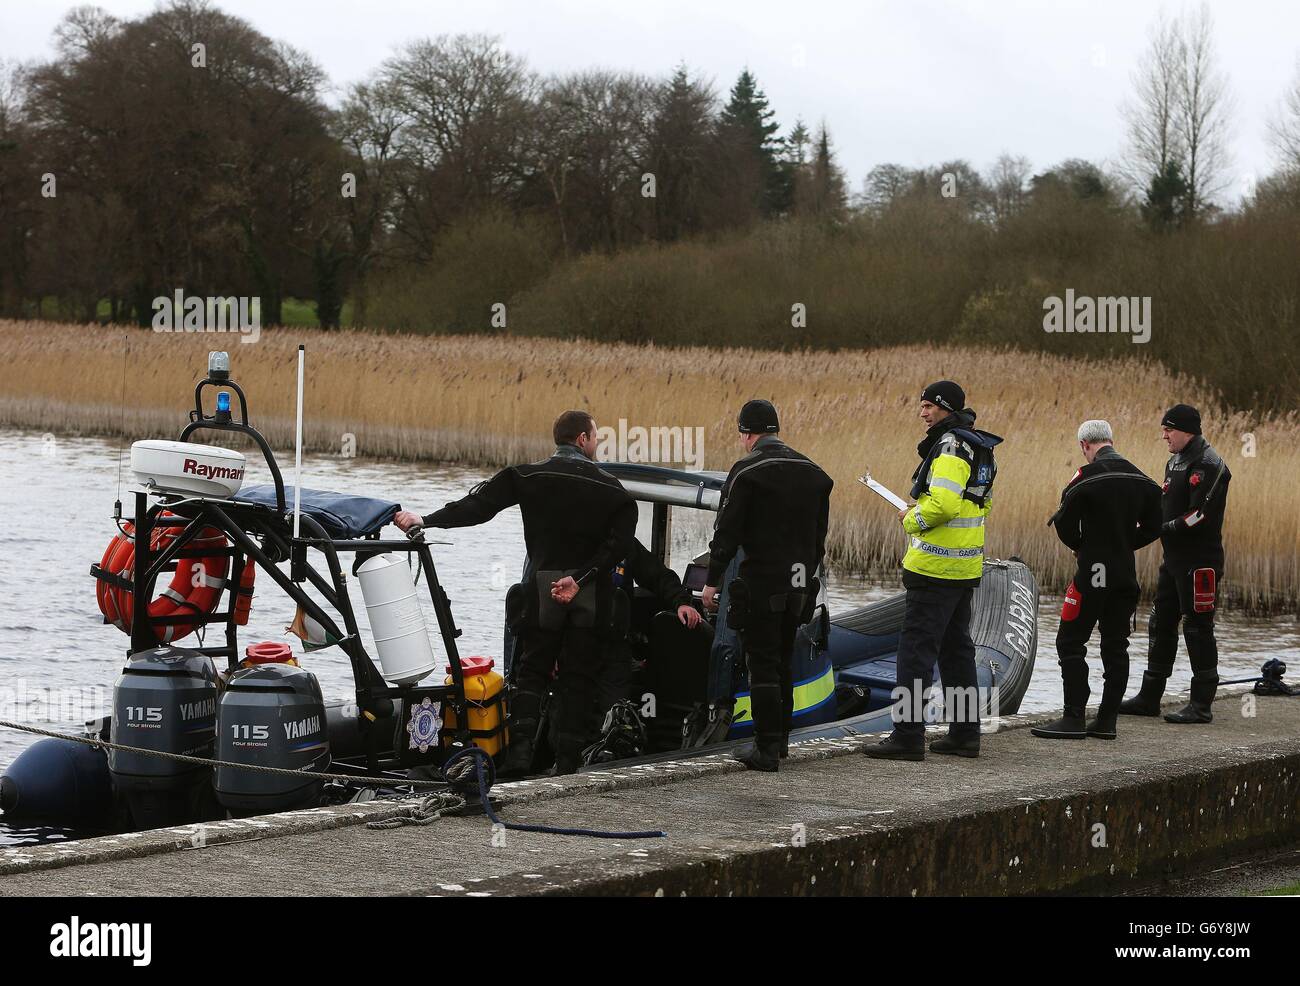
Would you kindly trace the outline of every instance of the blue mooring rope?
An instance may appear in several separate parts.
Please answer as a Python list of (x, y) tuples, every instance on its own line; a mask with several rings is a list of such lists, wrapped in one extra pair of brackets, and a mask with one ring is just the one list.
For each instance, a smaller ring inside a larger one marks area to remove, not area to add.
[[(485, 812), (494, 825), (502, 825), (506, 830), (611, 839), (626, 839), (667, 838), (667, 832), (655, 830), (623, 832), (613, 832), (579, 828), (565, 828), (543, 825), (520, 824), (502, 821), (493, 810), (489, 797), (489, 791), (495, 779), (495, 767), (489, 755), (477, 746), (471, 745), (453, 755), (442, 767), (443, 778), (455, 788), (464, 790), (470, 769), (474, 772), (481, 802)], [(467, 766), (453, 768), (457, 763), (465, 761)]]

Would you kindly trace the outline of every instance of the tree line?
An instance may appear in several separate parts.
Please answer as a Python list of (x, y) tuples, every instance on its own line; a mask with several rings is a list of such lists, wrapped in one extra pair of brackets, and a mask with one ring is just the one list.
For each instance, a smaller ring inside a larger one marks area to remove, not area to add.
[[(281, 323), (286, 298), (308, 299), (323, 327), (345, 324), (417, 331), (503, 331), (687, 343), (681, 325), (700, 326), (710, 341), (849, 347), (900, 339), (972, 338), (1032, 347), (1052, 344), (1030, 331), (1034, 306), (1062, 277), (1095, 284), (1100, 293), (1161, 294), (1174, 282), (1217, 286), (1212, 310), (1253, 334), (1282, 332), (1293, 368), (1297, 288), (1293, 276), (1228, 284), (1200, 266), (1246, 242), (1267, 246), (1284, 271), (1300, 268), (1291, 226), (1300, 214), (1300, 73), (1270, 124), (1280, 166), (1236, 208), (1225, 208), (1233, 98), (1215, 53), (1207, 8), (1156, 21), (1123, 108), (1128, 147), (1114, 165), (1073, 159), (1037, 171), (1025, 157), (1005, 153), (983, 171), (962, 159), (919, 168), (879, 164), (854, 189), (839, 165), (826, 122), (780, 124), (755, 76), (745, 68), (725, 92), (683, 65), (661, 78), (603, 69), (543, 76), (491, 36), (457, 35), (411, 41), (331, 104), (327, 75), (308, 55), (201, 0), (172, 0), (145, 16), (119, 20), (92, 6), (72, 9), (57, 27), (53, 59), (0, 69), (0, 315), (150, 323), (153, 299), (181, 288), (194, 295), (259, 296), (265, 323)], [(703, 269), (714, 272), (692, 311), (677, 311)], [(790, 303), (803, 298), (810, 308), (807, 325), (789, 324)], [(1213, 381), (1245, 400), (1248, 374)], [(1162, 355), (1177, 363), (1187, 340)], [(1149, 284), (1125, 272), (1150, 269)]]

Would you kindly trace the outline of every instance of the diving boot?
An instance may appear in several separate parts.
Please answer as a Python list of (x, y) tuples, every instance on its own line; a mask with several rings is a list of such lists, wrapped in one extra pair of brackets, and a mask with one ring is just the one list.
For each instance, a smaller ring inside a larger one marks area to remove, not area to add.
[(509, 743), (505, 757), (498, 768), (497, 775), (502, 778), (521, 777), (532, 773), (536, 756), (535, 741), (539, 721), (535, 718), (509, 720)]
[(782, 737), (779, 748), (779, 759), (787, 759), (789, 756), (789, 733), (787, 732), (782, 735)]
[(751, 711), (755, 727), (754, 742), (750, 749), (737, 755), (736, 759), (745, 765), (748, 769), (769, 772), (777, 772), (783, 744), (784, 730), (783, 708), (780, 685), (775, 683), (762, 683), (751, 687)]
[(910, 742), (899, 738), (897, 733), (892, 733), (886, 739), (876, 744), (864, 748), (863, 752), (868, 758), (879, 759), (914, 761), (923, 761), (925, 757), (924, 737), (920, 737), (920, 742)]
[(1164, 716), (1167, 722), (1178, 724), (1203, 724), (1213, 722), (1212, 705), (1219, 682), (1217, 671), (1217, 649), (1212, 626), (1204, 627), (1189, 622), (1183, 629), (1190, 661), (1194, 670), (1190, 687), (1190, 701), (1184, 708)]
[(1118, 713), (1124, 715), (1155, 717), (1160, 714), (1160, 702), (1164, 692), (1168, 674), (1154, 674), (1148, 670), (1143, 673), (1142, 685), (1137, 695), (1120, 703)]
[(736, 755), (735, 759), (744, 765), (747, 769), (765, 772), (778, 772), (782, 745), (780, 737), (762, 737), (756, 736), (753, 744), (749, 749)]
[(509, 746), (505, 757), (498, 771), (498, 777), (504, 778), (525, 776), (531, 773), (535, 754), (534, 740), (530, 736), (522, 736), (518, 739), (512, 740)]
[(568, 775), (577, 773), (583, 762), (582, 754), (586, 744), (582, 735), (562, 733), (556, 740), (556, 756), (552, 776)]
[(978, 758), (980, 750), (980, 735), (976, 733), (970, 734), (950, 734), (936, 739), (929, 744), (929, 750), (933, 753), (959, 756), (969, 758)]
[(1086, 733), (1088, 737), (1107, 740), (1115, 740), (1117, 736), (1117, 721), (1115, 716), (1104, 716), (1100, 713), (1088, 721), (1086, 727)]
[(1181, 709), (1164, 715), (1165, 722), (1179, 724), (1206, 724), (1214, 721), (1210, 705), (1193, 700)]
[(1073, 714), (1068, 709), (1065, 715), (1058, 719), (1044, 725), (1031, 727), (1031, 734), (1040, 738), (1055, 739), (1068, 739), (1081, 740), (1086, 739), (1087, 735), (1085, 720), (1081, 714)]

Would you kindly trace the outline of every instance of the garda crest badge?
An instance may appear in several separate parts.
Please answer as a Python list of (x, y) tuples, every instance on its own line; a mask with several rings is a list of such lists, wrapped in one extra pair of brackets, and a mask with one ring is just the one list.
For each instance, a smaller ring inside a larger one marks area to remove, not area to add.
[(420, 704), (412, 706), (406, 729), (409, 735), (409, 748), (417, 750), (421, 753), (427, 753), (430, 747), (436, 745), (438, 736), (442, 726), (442, 720), (440, 716), (440, 703), (434, 703), (427, 695)]

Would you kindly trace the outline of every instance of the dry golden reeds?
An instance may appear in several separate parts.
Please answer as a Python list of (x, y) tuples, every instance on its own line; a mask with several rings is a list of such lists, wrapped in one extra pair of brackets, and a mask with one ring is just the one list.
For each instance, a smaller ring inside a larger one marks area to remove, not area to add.
[[(903, 542), (894, 512), (854, 481), (864, 471), (905, 494), (923, 427), (916, 415), (919, 391), (929, 381), (949, 377), (962, 383), (983, 427), (1004, 437), (987, 549), (994, 556), (1018, 555), (1030, 565), (1047, 591), (1062, 591), (1074, 561), (1045, 522), (1080, 461), (1074, 433), (1080, 420), (1097, 417), (1111, 421), (1121, 451), (1159, 481), (1166, 455), (1157, 423), (1164, 408), (1180, 400), (1201, 405), (1206, 433), (1234, 473), (1226, 530), (1228, 592), (1237, 603), (1260, 609), (1282, 609), (1300, 598), (1300, 416), (1235, 414), (1208, 404), (1182, 380), (1152, 362), (1135, 359), (1095, 361), (1000, 350), (914, 346), (865, 351), (792, 352), (641, 346), (498, 336), (411, 336), (269, 328), (255, 345), (239, 344), (238, 337), (0, 320), (0, 424), (60, 432), (125, 432), (127, 438), (174, 436), (192, 400), (193, 384), (204, 375), (208, 349), (228, 348), (235, 377), (253, 401), (254, 422), (278, 449), (290, 446), (297, 344), (306, 343), (309, 361), (306, 440), (311, 449), (337, 452), (352, 434), (358, 456), (496, 464), (544, 455), (554, 415), (567, 407), (585, 407), (607, 425), (704, 427), (705, 467), (725, 470), (737, 455), (735, 411), (750, 396), (768, 397), (780, 408), (785, 438), (824, 466), (836, 481), (829, 548), (837, 564), (873, 572), (895, 567)], [(1160, 549), (1155, 545), (1139, 555), (1140, 574), (1152, 585)], [(125, 366), (127, 407), (119, 406)]]

